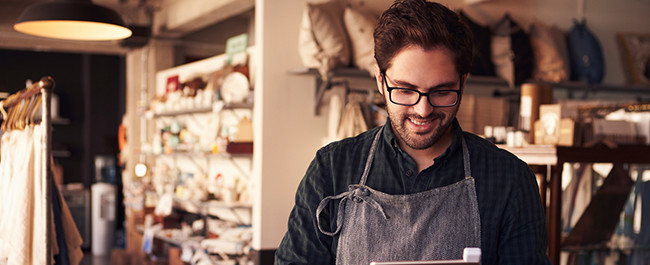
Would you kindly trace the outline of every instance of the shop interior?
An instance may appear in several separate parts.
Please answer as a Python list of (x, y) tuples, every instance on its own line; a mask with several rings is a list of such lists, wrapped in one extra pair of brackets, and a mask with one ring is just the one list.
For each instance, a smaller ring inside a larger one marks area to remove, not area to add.
[[(1, 136), (40, 123), (50, 144), (35, 165), (52, 169), (40, 185), (52, 181), (58, 192), (43, 192), (55, 200), (59, 195), (76, 229), (68, 264), (273, 264), (273, 254), (283, 237), (297, 186), (319, 147), (383, 124), (386, 116), (373, 74), (372, 31), (380, 13), (393, 2), (389, 0), (272, 1), (268, 0), (95, 0), (91, 2), (117, 11), (133, 35), (119, 40), (66, 40), (33, 36), (16, 31), (13, 26), (27, 7), (46, 1), (0, 0), (0, 99), (3, 103)], [(650, 1), (564, 0), (442, 0), (445, 5), (459, 12), (474, 32), (476, 57), (457, 118), (463, 129), (489, 139), (529, 164), (536, 173), (545, 208), (549, 235), (549, 256), (554, 264), (644, 264), (650, 261), (650, 193), (643, 190), (650, 187), (650, 26)], [(9, 229), (10, 206), (19, 198), (4, 169), (20, 164), (23, 151), (2, 140), (0, 162), (0, 217), (4, 222), (0, 229)], [(11, 108), (18, 108), (11, 96), (52, 84), (53, 88), (37, 103), (50, 111), (31, 109), (21, 125), (7, 125)], [(59, 249), (48, 243), (44, 249), (58, 253)], [(25, 228), (35, 234), (49, 229)], [(34, 248), (25, 255), (40, 256)], [(0, 251), (0, 262), (9, 255)]]

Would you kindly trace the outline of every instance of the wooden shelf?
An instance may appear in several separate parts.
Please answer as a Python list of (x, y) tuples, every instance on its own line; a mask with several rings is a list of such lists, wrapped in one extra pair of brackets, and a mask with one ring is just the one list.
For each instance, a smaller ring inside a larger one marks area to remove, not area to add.
[(243, 225), (251, 225), (252, 221), (252, 205), (250, 204), (238, 202), (228, 202), (212, 200), (208, 201), (200, 202), (186, 200), (175, 198), (174, 201), (174, 207), (193, 214), (215, 217), (220, 219), (237, 223)]
[[(610, 92), (643, 95), (650, 95), (650, 85), (623, 84), (619, 85), (605, 84), (590, 84), (582, 82), (569, 81), (557, 82), (549, 82), (534, 80), (530, 80), (526, 83), (531, 83), (549, 85), (556, 89), (568, 90), (572, 98), (573, 92), (583, 92), (587, 93)], [(298, 68), (289, 70), (289, 74), (298, 75), (312, 75), (316, 77), (316, 89), (315, 102), (316, 100), (315, 114), (319, 116), (319, 107), (325, 92), (333, 86), (342, 84), (332, 80), (336, 78), (373, 78), (367, 71), (356, 68), (348, 67), (334, 69), (326, 78), (322, 77), (317, 69), (307, 68)], [(508, 84), (504, 79), (494, 76), (477, 76), (471, 75), (467, 80), (467, 85), (483, 85), (496, 86), (508, 88), (507, 95), (518, 95), (520, 89), (516, 88), (510, 88)]]
[(187, 115), (205, 113), (218, 112), (221, 110), (244, 109), (253, 109), (253, 103), (232, 103), (226, 104), (220, 103), (216, 103), (211, 106), (193, 108), (177, 110), (162, 111), (158, 112), (152, 111), (148, 111), (146, 115), (149, 118), (170, 117), (182, 115)]

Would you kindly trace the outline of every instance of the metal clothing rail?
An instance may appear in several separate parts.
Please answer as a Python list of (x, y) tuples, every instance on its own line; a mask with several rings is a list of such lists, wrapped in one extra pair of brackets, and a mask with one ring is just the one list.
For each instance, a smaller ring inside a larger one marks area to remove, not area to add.
[[(40, 105), (42, 105), (41, 118), (41, 140), (42, 168), (41, 175), (43, 178), (43, 197), (44, 211), (46, 231), (45, 239), (46, 243), (45, 260), (45, 264), (51, 264), (52, 250), (52, 246), (51, 241), (52, 237), (52, 233), (49, 220), (52, 219), (51, 169), (51, 162), (50, 158), (51, 154), (51, 94), (54, 87), (54, 81), (51, 77), (47, 76), (31, 86), (12, 95), (0, 103), (0, 109), (2, 112), (2, 129), (4, 132), (6, 128), (12, 129), (22, 129), (11, 123), (21, 122), (24, 124), (35, 122), (30, 116), (38, 110), (39, 104), (24, 104), (27, 100), (31, 100), (40, 93)], [(27, 114), (20, 116), (18, 110), (22, 110)], [(26, 111), (22, 108), (28, 108)]]

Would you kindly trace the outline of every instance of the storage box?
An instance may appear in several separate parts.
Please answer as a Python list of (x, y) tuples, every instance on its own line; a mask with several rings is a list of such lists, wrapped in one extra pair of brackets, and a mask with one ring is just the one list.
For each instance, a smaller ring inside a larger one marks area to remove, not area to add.
[(226, 152), (233, 154), (252, 154), (253, 152), (253, 142), (229, 142), (226, 148)]

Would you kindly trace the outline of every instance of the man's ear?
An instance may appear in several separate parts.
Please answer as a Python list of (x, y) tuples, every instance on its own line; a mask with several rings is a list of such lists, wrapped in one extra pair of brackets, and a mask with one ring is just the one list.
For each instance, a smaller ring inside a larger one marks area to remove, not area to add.
[(378, 64), (375, 63), (374, 65), (376, 84), (377, 82), (377, 88), (381, 95), (382, 94), (383, 96), (383, 83), (382, 79), (383, 77), (379, 68)]

